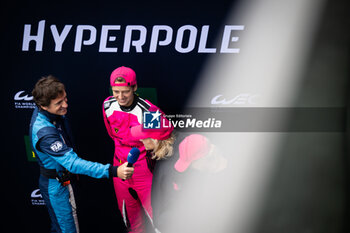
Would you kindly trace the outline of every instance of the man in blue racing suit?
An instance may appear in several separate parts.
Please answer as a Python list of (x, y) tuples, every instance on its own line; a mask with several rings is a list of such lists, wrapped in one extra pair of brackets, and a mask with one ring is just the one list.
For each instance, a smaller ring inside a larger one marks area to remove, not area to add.
[(48, 76), (40, 79), (36, 84), (32, 93), (37, 106), (33, 113), (30, 125), (30, 133), (32, 148), (35, 154), (40, 167), (39, 188), (47, 206), (51, 221), (51, 232), (68, 233), (72, 233), (79, 232), (75, 209), (74, 195), (70, 183), (69, 174), (71, 173), (87, 175), (96, 178), (120, 177), (122, 179), (130, 179), (134, 171), (132, 167), (126, 167), (127, 162), (118, 167), (109, 164), (105, 165), (99, 163), (87, 161), (78, 157), (74, 151), (68, 125), (65, 116), (68, 107), (66, 94), (64, 85), (53, 76)]

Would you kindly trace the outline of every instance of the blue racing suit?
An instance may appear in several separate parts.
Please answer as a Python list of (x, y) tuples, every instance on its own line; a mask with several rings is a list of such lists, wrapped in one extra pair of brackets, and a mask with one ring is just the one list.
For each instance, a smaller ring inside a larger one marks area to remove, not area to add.
[(60, 116), (52, 114), (46, 111), (35, 108), (32, 117), (30, 125), (30, 134), (32, 147), (40, 167), (39, 187), (44, 200), (48, 209), (51, 221), (51, 232), (73, 233), (77, 232), (72, 211), (72, 206), (69, 200), (70, 194), (67, 186), (62, 185), (57, 178), (60, 177), (61, 172), (67, 171), (77, 174), (82, 174), (97, 178), (117, 177), (117, 167), (109, 164), (105, 165), (99, 163), (87, 161), (78, 157), (72, 148), (72, 142), (68, 124), (65, 116)]

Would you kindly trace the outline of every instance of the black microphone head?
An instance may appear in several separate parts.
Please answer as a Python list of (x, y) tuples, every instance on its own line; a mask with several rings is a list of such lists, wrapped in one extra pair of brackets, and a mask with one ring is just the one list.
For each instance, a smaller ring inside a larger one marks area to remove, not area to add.
[(130, 164), (134, 164), (137, 161), (140, 154), (140, 150), (138, 148), (134, 147), (130, 150), (130, 151), (127, 158), (127, 162)]

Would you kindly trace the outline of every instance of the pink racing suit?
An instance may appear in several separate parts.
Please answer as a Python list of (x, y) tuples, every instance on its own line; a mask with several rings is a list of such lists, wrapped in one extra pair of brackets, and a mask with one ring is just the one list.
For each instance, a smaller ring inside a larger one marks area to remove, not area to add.
[(115, 166), (119, 166), (127, 161), (127, 156), (132, 147), (137, 147), (140, 151), (140, 155), (136, 163), (134, 163), (134, 172), (132, 178), (124, 181), (119, 178), (113, 178), (114, 186), (115, 191), (119, 208), (128, 231), (133, 232), (145, 232), (143, 221), (143, 211), (152, 222), (151, 192), (153, 173), (153, 168), (156, 160), (152, 160), (140, 141), (132, 138), (130, 134), (130, 127), (137, 125), (142, 124), (143, 114), (146, 111), (155, 111), (159, 108), (151, 103), (136, 96), (132, 105), (127, 108), (120, 106), (114, 97), (110, 95), (103, 103), (103, 113), (105, 125), (110, 136), (114, 140), (115, 148), (113, 163)]

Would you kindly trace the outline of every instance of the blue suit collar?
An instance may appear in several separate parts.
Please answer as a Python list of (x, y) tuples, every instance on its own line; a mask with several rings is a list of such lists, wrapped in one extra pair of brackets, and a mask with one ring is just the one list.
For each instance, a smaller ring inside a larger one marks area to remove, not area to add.
[(50, 122), (51, 122), (63, 119), (63, 117), (62, 116), (50, 113), (48, 111), (41, 109), (39, 109), (39, 112), (48, 118)]

